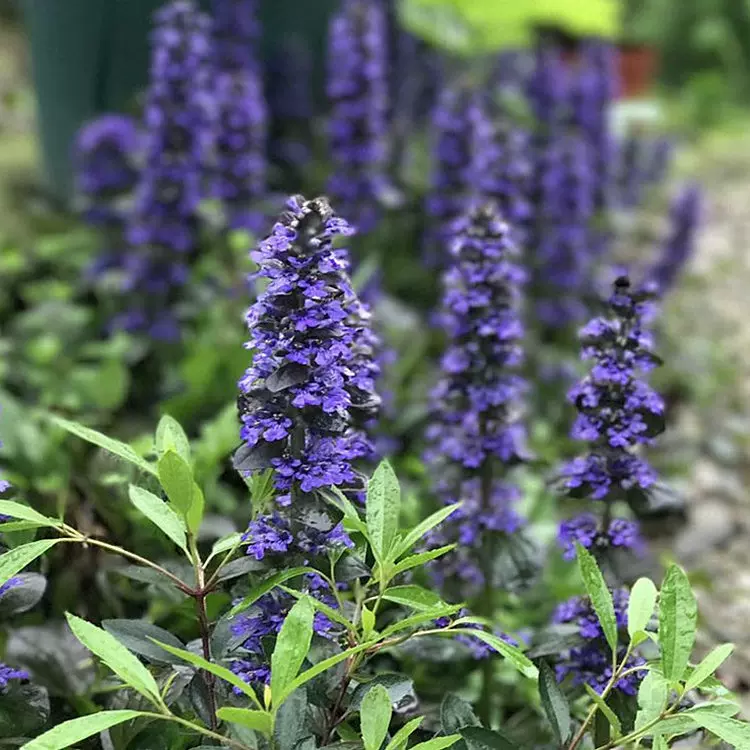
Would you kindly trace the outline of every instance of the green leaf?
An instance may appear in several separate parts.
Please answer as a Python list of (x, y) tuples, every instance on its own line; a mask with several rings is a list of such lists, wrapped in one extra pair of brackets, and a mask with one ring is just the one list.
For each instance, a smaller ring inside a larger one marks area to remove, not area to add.
[(482, 630), (474, 629), (454, 628), (456, 629), (447, 630), (445, 634), (456, 633), (460, 633), (474, 637), (484, 642), (498, 652), (504, 657), (519, 671), (527, 677), (531, 679), (538, 679), (538, 670), (534, 665), (519, 649), (504, 641), (495, 635)]
[(405, 537), (397, 544), (394, 559), (397, 559), (408, 551), (430, 531), (441, 523), (462, 506), (458, 503), (440, 509), (421, 522), (404, 536)]
[(367, 536), (367, 526), (362, 520), (357, 509), (351, 501), (336, 487), (330, 487), (330, 491), (324, 491), (322, 496), (329, 502), (342, 512), (344, 517), (343, 519), (345, 527), (349, 530), (354, 530)]
[(366, 522), (369, 540), (378, 563), (383, 567), (388, 559), (397, 536), (400, 510), (400, 489), (398, 480), (391, 466), (387, 461), (382, 461), (368, 483), (366, 510)]
[(441, 704), (440, 711), (440, 719), (442, 732), (447, 735), (457, 732), (466, 727), (473, 726), (480, 726), (480, 723), (473, 710), (470, 704), (466, 701), (453, 694), (449, 693), (444, 698)]
[(161, 456), (158, 462), (158, 472), (159, 480), (171, 503), (186, 520), (188, 529), (193, 533), (197, 532), (203, 513), (204, 501), (202, 492), (194, 481), (191, 467), (185, 460), (174, 451), (170, 449)]
[(410, 721), (399, 729), (393, 736), (384, 750), (402, 750), (406, 745), (409, 738), (419, 727), (424, 719), (423, 715), (410, 720)]
[(641, 578), (636, 581), (631, 590), (627, 612), (628, 632), (632, 640), (637, 633), (646, 629), (654, 612), (658, 592), (653, 582), (647, 578)]
[(599, 710), (602, 713), (613, 730), (615, 738), (621, 736), (622, 732), (621, 722), (611, 708), (601, 696), (588, 684), (584, 682), (584, 688)]
[(372, 610), (368, 609), (366, 605), (362, 605), (361, 612), (361, 618), (364, 636), (365, 638), (369, 638), (375, 630), (376, 618)]
[(183, 647), (181, 641), (170, 632), (143, 620), (125, 619), (108, 619), (102, 621), (102, 628), (112, 635), (130, 651), (156, 663), (167, 664), (181, 663), (181, 658), (167, 652), (156, 644), (156, 640), (167, 643), (177, 648)]
[(711, 651), (692, 672), (686, 682), (685, 687), (686, 692), (700, 686), (708, 677), (712, 676), (725, 660), (730, 656), (734, 649), (734, 644), (728, 644), (719, 645)]
[(356, 630), (353, 624), (344, 616), (340, 610), (335, 609), (321, 601), (309, 596), (305, 593), (283, 586), (279, 586), (283, 591), (298, 599), (307, 597), (310, 603), (314, 608), (327, 616), (331, 620), (338, 623), (348, 629), (354, 632)]
[(182, 550), (187, 554), (187, 545), (186, 538), (187, 530), (184, 520), (166, 503), (157, 496), (146, 490), (130, 484), (129, 491), (129, 497), (134, 506)]
[(381, 685), (376, 685), (368, 691), (363, 700), (360, 712), (361, 729), (365, 750), (379, 750), (387, 734), (392, 714), (391, 702), (387, 689)]
[(60, 539), (46, 539), (32, 542), (13, 549), (0, 555), (0, 585), (4, 584), (10, 578), (22, 570), (34, 560), (42, 555), (53, 546), (58, 543)]
[(34, 522), (37, 526), (58, 527), (62, 525), (61, 521), (47, 517), (39, 513), (30, 507), (13, 501), (4, 500), (0, 500), (0, 515), (4, 515), (13, 518)]
[(164, 415), (160, 420), (157, 427), (155, 435), (155, 445), (158, 455), (163, 455), (166, 451), (171, 450), (178, 454), (183, 460), (189, 464), (191, 459), (190, 447), (190, 443), (182, 427), (175, 419), (168, 415)]
[(750, 724), (733, 718), (712, 713), (708, 709), (693, 712), (689, 715), (697, 725), (704, 728), (729, 745), (737, 750), (750, 750)]
[(279, 633), (271, 659), (271, 685), (272, 705), (276, 711), (291, 691), (290, 686), (298, 675), (300, 669), (309, 651), (313, 632), (314, 609), (308, 596), (296, 602), (287, 615)]
[(415, 567), (421, 566), (444, 555), (454, 549), (458, 545), (454, 544), (450, 544), (442, 547), (413, 555), (406, 558), (396, 564), (392, 571), (392, 577), (404, 572)]
[(519, 750), (520, 746), (516, 741), (502, 731), (486, 729), (480, 726), (469, 726), (460, 730), (460, 734), (466, 742), (468, 750)]
[(408, 585), (398, 586), (387, 589), (383, 594), (383, 599), (420, 611), (428, 611), (445, 604), (438, 595), (431, 591), (420, 586), (411, 584), (413, 585)]
[(576, 545), (579, 568), (584, 585), (597, 616), (608, 644), (613, 652), (616, 652), (618, 643), (618, 631), (612, 596), (594, 557), (583, 547), (578, 542)]
[(635, 722), (635, 728), (640, 729), (655, 719), (662, 713), (667, 701), (669, 690), (669, 683), (660, 673), (650, 670), (641, 682), (638, 691), (638, 703), (639, 709)]
[(310, 567), (297, 567), (281, 571), (267, 578), (254, 587), (246, 597), (232, 608), (228, 615), (233, 616), (247, 609), (264, 595), (289, 579), (303, 575), (307, 573), (315, 573), (319, 572)]
[(246, 727), (270, 737), (273, 731), (273, 718), (271, 714), (266, 711), (245, 709), (230, 707), (223, 707), (218, 710), (217, 715), (219, 719), (242, 726)]
[(683, 570), (676, 565), (671, 565), (666, 574), (661, 590), (659, 612), (659, 640), (661, 651), (662, 672), (669, 681), (680, 680), (684, 674), (694, 645), (697, 620), (697, 604), (688, 579)]
[(569, 705), (552, 670), (545, 661), (541, 661), (539, 667), (539, 676), (538, 683), (542, 706), (559, 744), (562, 746), (567, 740), (570, 734), (570, 725), (571, 719)]
[(104, 630), (88, 622), (69, 613), (65, 614), (71, 630), (81, 643), (93, 653), (128, 685), (152, 702), (158, 706), (162, 705), (159, 688), (154, 678), (145, 666), (123, 645), (112, 635)]
[(456, 734), (445, 737), (438, 737), (413, 745), (409, 750), (444, 750), (451, 747), (461, 739), (461, 735)]
[(239, 547), (242, 541), (243, 534), (238, 532), (234, 532), (219, 539), (214, 543), (206, 563), (215, 557), (226, 553), (235, 548)]
[(186, 650), (174, 647), (168, 644), (155, 640), (154, 641), (158, 646), (171, 654), (177, 656), (187, 663), (212, 674), (227, 682), (244, 694), (249, 697), (258, 708), (262, 710), (262, 706), (252, 687), (230, 670), (224, 667), (209, 661), (198, 655)]
[(406, 629), (429, 623), (433, 620), (443, 617), (449, 617), (462, 609), (464, 605), (446, 605), (429, 610), (424, 613), (416, 614), (409, 617), (398, 620), (383, 630), (381, 637), (385, 639), (396, 633)]
[(136, 466), (140, 469), (153, 475), (157, 475), (157, 470), (153, 465), (147, 462), (136, 453), (131, 446), (109, 437), (75, 422), (64, 419), (55, 415), (47, 415), (52, 423), (90, 443), (94, 444)]
[(149, 716), (143, 712), (132, 710), (114, 710), (112, 711), (102, 711), (64, 722), (23, 745), (21, 750), (62, 750), (73, 746), (83, 740), (124, 722), (143, 716)]

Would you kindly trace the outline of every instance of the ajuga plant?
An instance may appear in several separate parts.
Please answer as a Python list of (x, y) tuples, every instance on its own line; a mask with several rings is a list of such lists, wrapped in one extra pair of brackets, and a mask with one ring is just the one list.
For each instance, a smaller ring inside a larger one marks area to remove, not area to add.
[(218, 114), (216, 129), (216, 154), (214, 194), (222, 203), (225, 213), (225, 224), (229, 229), (262, 230), (263, 216), (257, 204), (266, 194), (266, 170), (267, 112), (257, 54), (257, 48), (260, 35), (256, 0), (214, 0), (213, 48), (217, 72), (214, 92)]
[(128, 220), (127, 237), (130, 247), (124, 265), (126, 279), (123, 291), (127, 296), (128, 308), (115, 322), (115, 327), (144, 332), (155, 339), (173, 340), (179, 337), (178, 311), (179, 291), (186, 281), (189, 263), (198, 243), (198, 205), (205, 195), (203, 180), (214, 137), (213, 101), (210, 96), (211, 70), (210, 22), (190, 0), (176, 0), (157, 12), (152, 41), (152, 63), (144, 115), (146, 135), (146, 159), (136, 192), (134, 208)]
[(653, 264), (646, 272), (646, 281), (662, 296), (669, 292), (692, 256), (700, 223), (701, 207), (701, 191), (698, 185), (692, 184), (684, 187), (673, 202), (670, 212), (668, 234)]
[(378, 206), (387, 185), (387, 172), (389, 164), (388, 121), (389, 108), (388, 90), (388, 30), (384, 4), (365, 0), (343, 0), (340, 9), (330, 21), (327, 93), (332, 107), (328, 124), (329, 146), (332, 168), (328, 189), (344, 217), (364, 233), (372, 230), (378, 218)]

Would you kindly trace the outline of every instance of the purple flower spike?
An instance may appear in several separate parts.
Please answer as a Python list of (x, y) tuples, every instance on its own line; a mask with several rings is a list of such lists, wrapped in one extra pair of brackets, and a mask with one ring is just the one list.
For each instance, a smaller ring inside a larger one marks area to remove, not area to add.
[(581, 330), (582, 358), (592, 362), (590, 373), (570, 390), (568, 397), (579, 412), (571, 432), (573, 439), (586, 441), (590, 445), (588, 453), (567, 464), (562, 471), (568, 493), (572, 496), (611, 501), (628, 498), (649, 488), (656, 480), (655, 471), (636, 452), (639, 447), (649, 445), (664, 428), (664, 403), (660, 396), (648, 386), (643, 375), (660, 363), (652, 350), (653, 342), (643, 320), (650, 297), (648, 292), (634, 292), (627, 277), (620, 277), (615, 282), (609, 305), (613, 315), (608, 318), (595, 318)]
[(296, 493), (309, 493), (328, 486), (351, 487), (359, 482), (351, 462), (370, 455), (373, 449), (362, 428), (376, 414), (380, 402), (373, 385), (378, 371), (373, 355), (377, 342), (370, 328), (370, 313), (353, 291), (348, 275), (349, 262), (346, 251), (333, 248), (333, 238), (353, 234), (350, 226), (335, 215), (325, 198), (308, 201), (297, 195), (253, 256), (260, 267), (258, 275), (267, 279), (269, 284), (246, 315), (251, 337), (247, 347), (255, 352), (252, 364), (239, 383), (243, 446), (234, 458), (237, 469), (246, 473), (273, 467), (279, 504), (288, 505)]
[(647, 280), (657, 291), (660, 296), (666, 294), (674, 285), (677, 279), (692, 256), (701, 219), (701, 207), (702, 195), (699, 186), (693, 184), (685, 187), (673, 203), (670, 214), (670, 231), (660, 255), (646, 276)]
[(629, 549), (639, 555), (643, 553), (645, 545), (637, 523), (626, 519), (612, 519), (606, 529), (602, 529), (599, 519), (593, 513), (585, 513), (562, 523), (558, 535), (558, 542), (563, 550), (563, 557), (567, 560), (574, 560), (576, 556), (576, 542), (587, 549), (598, 551), (610, 548)]
[(137, 298), (132, 308), (114, 322), (114, 327), (143, 331), (157, 339), (173, 339), (180, 335), (174, 308), (180, 289), (187, 280), (189, 263), (198, 239), (198, 206), (202, 196), (202, 177), (213, 144), (214, 120), (211, 74), (210, 20), (199, 12), (192, 0), (176, 0), (156, 13), (156, 27), (152, 36), (152, 56), (151, 75), (144, 115), (146, 131), (146, 162), (135, 200), (135, 207), (126, 233), (131, 251), (124, 264), (126, 276), (124, 291)]
[(331, 106), (329, 129), (330, 152), (334, 170), (327, 186), (345, 218), (350, 221), (362, 232), (370, 232), (378, 220), (378, 205), (388, 188), (387, 172), (389, 157), (387, 122), (389, 108), (388, 85), (388, 32), (386, 10), (382, 4), (368, 0), (343, 0), (340, 11), (332, 18), (329, 29), (329, 63), (327, 91)]
[[(490, 205), (475, 209), (455, 223), (451, 266), (445, 274), (445, 289), (440, 322), (450, 338), (442, 362), (443, 377), (432, 394), (433, 420), (426, 434), (431, 446), (424, 456), (434, 471), (436, 490), (446, 503), (463, 502), (463, 506), (430, 538), (433, 546), (459, 542), (457, 550), (439, 561), (435, 568), (438, 580), (462, 580), (472, 592), (484, 585), (480, 564), (481, 550), (489, 533), (513, 533), (522, 523), (512, 508), (519, 495), (515, 487), (493, 480), (491, 488), (485, 484), (488, 467), (497, 462), (510, 465), (524, 458), (525, 431), (519, 421), (519, 404), (526, 385), (518, 372), (524, 356), (520, 344), (523, 332), (519, 309), (525, 274), (516, 261), (517, 250), (510, 237), (510, 230)], [(462, 587), (462, 598), (466, 596), (466, 588)]]

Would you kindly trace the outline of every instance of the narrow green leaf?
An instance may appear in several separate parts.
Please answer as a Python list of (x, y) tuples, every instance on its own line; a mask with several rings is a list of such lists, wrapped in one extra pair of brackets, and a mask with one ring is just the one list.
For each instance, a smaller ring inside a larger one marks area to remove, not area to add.
[(420, 586), (411, 584), (413, 585), (408, 585), (398, 586), (387, 589), (383, 594), (383, 599), (420, 611), (428, 611), (445, 604), (438, 595), (431, 591)]
[(313, 632), (314, 609), (308, 596), (296, 602), (287, 615), (279, 633), (271, 659), (271, 693), (274, 710), (278, 710), (283, 701), (289, 694), (288, 689), (298, 675), (300, 669), (309, 651)]
[(283, 583), (292, 578), (298, 577), (307, 573), (318, 573), (315, 569), (308, 567), (296, 567), (287, 570), (281, 571), (267, 578), (254, 587), (246, 597), (232, 608), (228, 615), (233, 616), (247, 609), (264, 595)]
[(460, 633), (474, 637), (484, 642), (498, 652), (504, 657), (520, 672), (525, 676), (531, 679), (538, 679), (538, 670), (534, 665), (519, 649), (504, 641), (496, 635), (482, 630), (474, 629), (455, 628), (446, 631), (446, 634)]
[(230, 707), (223, 707), (218, 710), (217, 715), (219, 719), (251, 729), (260, 732), (266, 736), (270, 737), (273, 731), (273, 718), (271, 714), (266, 711), (256, 710), (252, 710)]
[(375, 630), (376, 618), (372, 610), (368, 609), (366, 605), (362, 605), (361, 616), (363, 631), (365, 638), (369, 638)]
[(31, 507), (12, 501), (4, 500), (0, 500), (0, 515), (8, 516), (12, 518), (34, 522), (37, 526), (58, 527), (62, 525), (61, 521), (47, 517), (39, 513)]
[(384, 750), (403, 750), (407, 743), (409, 738), (419, 727), (424, 719), (423, 715), (410, 720), (410, 721), (399, 729), (393, 736)]
[(430, 531), (441, 523), (462, 506), (458, 503), (440, 509), (421, 522), (404, 536), (405, 537), (397, 544), (393, 559), (397, 559), (408, 551)]
[(164, 642), (181, 649), (183, 643), (170, 632), (143, 620), (123, 619), (107, 619), (102, 621), (102, 627), (124, 645), (130, 651), (151, 661), (162, 664), (180, 663), (180, 658), (168, 653), (155, 644), (155, 639)]
[(613, 652), (616, 652), (618, 643), (618, 631), (612, 596), (594, 557), (580, 544), (576, 543), (579, 568), (584, 585), (597, 616), (608, 644)]
[(204, 506), (204, 500), (202, 492), (194, 480), (191, 467), (184, 459), (173, 450), (169, 449), (160, 458), (158, 462), (158, 472), (159, 480), (170, 501), (175, 508), (186, 520), (188, 529), (193, 533), (197, 532), (202, 518)]
[(153, 640), (157, 645), (166, 651), (180, 658), (195, 667), (208, 672), (227, 682), (244, 694), (249, 697), (258, 708), (262, 710), (262, 706), (252, 687), (230, 670), (224, 667), (209, 661), (198, 655), (183, 649), (177, 648), (159, 641)]
[(465, 741), (469, 750), (520, 750), (520, 745), (513, 739), (503, 732), (499, 730), (494, 731), (480, 726), (468, 726), (460, 729), (460, 734)]
[(659, 612), (659, 641), (661, 649), (662, 674), (670, 681), (680, 680), (684, 674), (694, 645), (697, 622), (697, 604), (688, 579), (683, 570), (676, 565), (671, 565), (666, 574), (661, 590)]
[(553, 671), (545, 661), (540, 661), (538, 683), (542, 706), (557, 739), (559, 745), (564, 745), (570, 734), (570, 727), (571, 717), (568, 702), (561, 690), (559, 684)]
[(636, 581), (631, 590), (627, 612), (628, 632), (632, 640), (639, 631), (645, 631), (655, 609), (658, 592), (653, 582), (647, 578), (641, 578)]
[(352, 623), (344, 616), (340, 610), (335, 609), (321, 601), (309, 596), (305, 593), (283, 586), (279, 586), (283, 591), (298, 599), (307, 597), (310, 603), (314, 608), (327, 616), (331, 620), (338, 623), (347, 629), (354, 632), (356, 629)]
[(187, 546), (186, 539), (187, 529), (184, 520), (166, 503), (157, 496), (146, 490), (130, 484), (129, 491), (129, 498), (135, 507), (181, 549), (187, 553)]
[(423, 613), (417, 614), (401, 619), (389, 626), (382, 632), (381, 637), (385, 639), (400, 631), (428, 623), (436, 619), (443, 617), (449, 617), (462, 609), (463, 605), (446, 605), (441, 606)]
[(162, 705), (159, 688), (154, 678), (145, 666), (123, 645), (112, 635), (104, 630), (88, 622), (69, 613), (65, 613), (69, 625), (76, 638), (93, 653), (128, 685), (152, 702), (158, 706)]
[(454, 544), (450, 544), (436, 549), (423, 552), (405, 558), (395, 565), (392, 572), (393, 577), (415, 567), (421, 566), (444, 555), (454, 549), (458, 545)]
[(216, 540), (213, 545), (209, 556), (206, 562), (219, 555), (225, 554), (231, 550), (240, 546), (243, 534), (235, 532)]
[(167, 450), (171, 450), (175, 452), (189, 464), (191, 459), (190, 446), (189, 440), (180, 424), (172, 417), (168, 415), (163, 415), (158, 424), (155, 435), (155, 446), (158, 454), (163, 455)]
[(42, 524), (30, 521), (7, 521), (9, 522), (0, 523), (0, 533), (9, 533), (21, 531), (35, 530), (42, 527), (48, 527), (50, 524)]
[(414, 745), (409, 750), (444, 750), (451, 747), (461, 739), (461, 735), (456, 734), (445, 737), (436, 737), (426, 741)]
[(382, 461), (368, 483), (366, 510), (366, 521), (369, 540), (378, 563), (383, 566), (388, 559), (397, 535), (400, 511), (400, 489), (398, 480), (391, 466), (387, 461)]
[(707, 709), (703, 711), (690, 713), (690, 718), (699, 726), (704, 728), (729, 745), (737, 750), (750, 750), (750, 724), (730, 717), (714, 714)]
[(692, 672), (685, 685), (685, 691), (691, 690), (700, 686), (708, 677), (712, 676), (715, 672), (731, 654), (734, 649), (734, 644), (723, 644), (713, 649)]
[(10, 578), (22, 570), (34, 560), (42, 555), (53, 546), (58, 543), (60, 539), (46, 539), (32, 542), (13, 549), (0, 555), (0, 585), (4, 584)]
[(46, 732), (31, 740), (22, 746), (21, 750), (62, 750), (74, 746), (83, 740), (124, 722), (143, 716), (152, 716), (143, 712), (132, 710), (113, 710), (111, 711), (102, 711), (63, 722)]
[(588, 684), (584, 682), (584, 687), (589, 696), (594, 702), (597, 707), (607, 720), (614, 733), (615, 739), (622, 735), (622, 729), (620, 721), (612, 709), (600, 695)]
[(665, 708), (669, 691), (669, 684), (660, 673), (650, 670), (641, 682), (638, 691), (638, 702), (639, 710), (636, 716), (635, 728), (640, 729), (658, 717)]
[(138, 455), (131, 446), (102, 434), (95, 430), (86, 427), (76, 422), (70, 421), (55, 415), (49, 415), (49, 420), (59, 427), (123, 459), (144, 471), (153, 475), (157, 475), (157, 469)]
[(352, 502), (336, 487), (331, 487), (329, 491), (323, 491), (323, 495), (325, 499), (341, 511), (344, 517), (343, 521), (346, 528), (361, 533), (367, 537), (367, 526), (362, 520), (358, 511)]
[(739, 712), (739, 707), (732, 703), (713, 703), (707, 705), (697, 706), (658, 722), (653, 728), (649, 730), (648, 734), (668, 736), (690, 733), (696, 731), (696, 726), (703, 727), (703, 715), (708, 714), (720, 718), (731, 718)]
[(361, 705), (360, 714), (361, 729), (365, 750), (379, 750), (387, 734), (392, 714), (391, 700), (385, 686), (377, 684), (366, 693)]

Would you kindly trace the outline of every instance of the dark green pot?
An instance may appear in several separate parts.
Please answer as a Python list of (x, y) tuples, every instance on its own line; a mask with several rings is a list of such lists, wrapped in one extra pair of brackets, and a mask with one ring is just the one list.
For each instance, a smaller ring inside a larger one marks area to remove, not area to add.
[[(63, 200), (70, 196), (72, 186), (71, 151), (75, 134), (83, 123), (101, 113), (125, 110), (133, 106), (135, 95), (146, 85), (149, 55), (148, 39), (152, 14), (162, 4), (162, 0), (21, 0), (32, 51), (32, 68), (37, 97), (45, 183), (52, 193)], [(316, 88), (321, 89), (324, 48), (328, 16), (339, 0), (264, 0), (262, 7), (264, 55), (272, 54), (274, 46), (289, 33), (307, 39), (314, 54)], [(202, 5), (210, 7), (210, 0), (203, 0)]]

